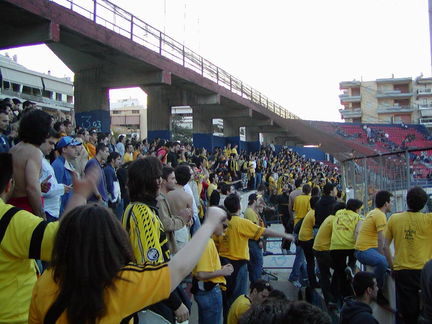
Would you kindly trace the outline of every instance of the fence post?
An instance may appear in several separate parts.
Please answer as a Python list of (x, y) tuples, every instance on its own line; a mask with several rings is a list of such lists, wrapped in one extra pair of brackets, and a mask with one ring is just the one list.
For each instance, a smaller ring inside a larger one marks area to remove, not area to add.
[(94, 5), (93, 8), (93, 21), (96, 22), (97, 12), (96, 13), (97, 9), (97, 0), (93, 0)]
[(202, 56), (201, 57), (201, 75), (204, 76), (204, 60)]
[(410, 163), (409, 152), (407, 151), (405, 151), (405, 158), (406, 162), (407, 180), (407, 191), (409, 190), (411, 185), (411, 181), (410, 176), (411, 178), (410, 169)]
[(183, 43), (182, 48), (182, 61), (184, 67), (185, 65), (185, 47)]
[(134, 17), (135, 16), (131, 15), (131, 19), (130, 34), (130, 39), (133, 40), (133, 31), (134, 21)]
[(159, 54), (162, 55), (162, 33), (160, 30), (159, 35)]
[(219, 69), (216, 65), (216, 76), (217, 84), (219, 84)]
[(230, 91), (232, 91), (232, 77), (233, 76), (229, 75), (229, 81)]
[(368, 181), (367, 162), (367, 158), (364, 158), (363, 161), (363, 169), (364, 187), (364, 205), (365, 213), (369, 212), (369, 207), (368, 203), (369, 199), (368, 185)]

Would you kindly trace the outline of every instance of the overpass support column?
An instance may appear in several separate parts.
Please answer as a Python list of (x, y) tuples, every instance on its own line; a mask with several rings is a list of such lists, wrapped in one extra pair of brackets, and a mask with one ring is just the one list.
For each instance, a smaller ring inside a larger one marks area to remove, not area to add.
[(176, 95), (174, 91), (170, 91), (169, 86), (161, 85), (154, 86), (145, 86), (141, 88), (147, 93), (147, 126), (148, 140), (150, 141), (156, 138), (159, 138), (167, 140), (171, 140), (171, 107), (176, 105), (175, 103), (177, 99)]
[(204, 110), (206, 109), (199, 106), (192, 107), (193, 115), (193, 143), (195, 147), (202, 147), (206, 148), (210, 152), (212, 152), (214, 147), (213, 134), (213, 116)]
[(224, 118), (223, 121), (223, 131), (225, 139), (226, 144), (230, 143), (232, 148), (235, 144), (236, 146), (237, 144), (240, 149), (240, 131), (239, 129), (240, 125), (231, 119), (231, 120), (228, 118)]
[(110, 132), (110, 124), (109, 89), (105, 87), (100, 86), (100, 74), (98, 69), (91, 69), (75, 73), (74, 90), (74, 104), (76, 124), (78, 126), (84, 127), (88, 129), (95, 128), (99, 131)]
[(246, 140), (247, 150), (250, 152), (254, 152), (259, 150), (260, 148), (259, 136), (259, 132), (250, 127), (247, 127), (246, 125)]

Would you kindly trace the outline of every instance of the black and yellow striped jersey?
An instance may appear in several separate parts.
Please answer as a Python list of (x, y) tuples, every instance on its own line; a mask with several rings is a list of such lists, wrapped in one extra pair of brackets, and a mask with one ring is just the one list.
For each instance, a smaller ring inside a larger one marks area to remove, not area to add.
[(131, 240), (136, 262), (140, 264), (149, 263), (155, 263), (168, 262), (170, 259), (170, 253), (168, 245), (168, 240), (162, 224), (157, 214), (157, 208), (144, 203), (135, 202), (128, 205), (124, 213), (122, 221), (123, 226), (127, 231)]

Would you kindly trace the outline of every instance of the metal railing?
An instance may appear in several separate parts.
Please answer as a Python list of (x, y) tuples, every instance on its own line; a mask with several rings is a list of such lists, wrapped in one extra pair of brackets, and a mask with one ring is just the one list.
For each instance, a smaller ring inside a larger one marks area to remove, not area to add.
[(300, 118), (279, 105), (261, 93), (212, 63), (179, 42), (143, 21), (127, 11), (106, 0), (47, 0), (54, 2), (79, 14), (155, 52), (195, 72), (240, 96), (273, 112), (281, 117), (288, 119), (298, 119)]
[(401, 211), (406, 209), (406, 194), (409, 189), (414, 186), (420, 186), (424, 188), (432, 188), (432, 174), (431, 170), (432, 162), (432, 147), (403, 151), (359, 157), (348, 159), (342, 162), (342, 182), (348, 198), (355, 198), (364, 202), (365, 213), (374, 208), (373, 203), (373, 198), (377, 191), (382, 190), (386, 190), (392, 192), (394, 196), (393, 211)]

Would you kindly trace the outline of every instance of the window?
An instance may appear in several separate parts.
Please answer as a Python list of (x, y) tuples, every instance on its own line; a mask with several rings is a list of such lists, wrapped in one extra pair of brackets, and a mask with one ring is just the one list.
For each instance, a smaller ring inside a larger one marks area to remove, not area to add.
[(32, 94), (32, 90), (31, 88), (27, 86), (23, 86), (22, 91), (22, 93), (31, 95)]
[(112, 113), (115, 114), (119, 114), (122, 112), (118, 110), (113, 110)]
[(5, 89), (9, 89), (10, 87), (10, 83), (7, 81), (3, 81), (3, 88)]
[(45, 90), (43, 90), (42, 95), (43, 97), (47, 98), (52, 99), (53, 93), (53, 92)]
[(132, 110), (132, 114), (139, 114), (139, 110)]
[(67, 103), (71, 103), (72, 105), (73, 101), (73, 96), (67, 95)]
[(60, 93), (56, 93), (56, 101), (62, 101), (62, 94)]
[(14, 83), (12, 83), (12, 88), (14, 92), (20, 92), (20, 86), (21, 88), (20, 84)]

